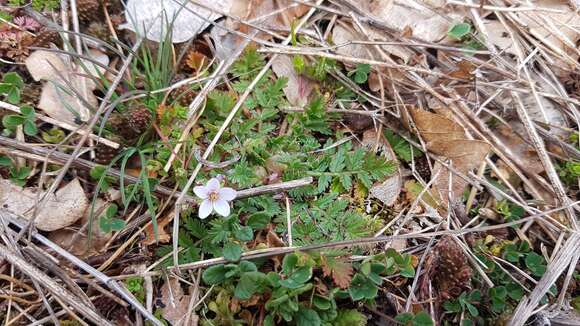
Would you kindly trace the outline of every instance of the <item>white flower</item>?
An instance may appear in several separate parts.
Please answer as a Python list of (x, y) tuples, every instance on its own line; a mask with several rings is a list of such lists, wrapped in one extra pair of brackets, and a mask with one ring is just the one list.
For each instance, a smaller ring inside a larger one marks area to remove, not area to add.
[(214, 210), (220, 215), (227, 217), (230, 213), (230, 209), (229, 202), (236, 198), (237, 193), (234, 189), (227, 187), (221, 187), (218, 179), (212, 177), (205, 186), (196, 186), (193, 190), (195, 194), (203, 200), (200, 205), (199, 210), (199, 218), (204, 219), (210, 215)]

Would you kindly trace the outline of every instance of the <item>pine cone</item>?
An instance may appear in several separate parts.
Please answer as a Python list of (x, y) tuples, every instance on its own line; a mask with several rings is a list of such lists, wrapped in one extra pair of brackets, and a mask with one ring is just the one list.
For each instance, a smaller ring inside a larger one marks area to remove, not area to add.
[(415, 161), (415, 168), (418, 174), (426, 181), (430, 181), (431, 177), (431, 172), (429, 166), (428, 160), (425, 154), (422, 156), (417, 158), (416, 156)]
[(111, 32), (110, 32), (108, 27), (104, 23), (96, 21), (97, 22), (91, 22), (86, 31), (86, 34), (90, 35), (104, 42), (109, 43), (111, 42)]
[(572, 72), (564, 82), (564, 86), (569, 95), (575, 97), (580, 98), (580, 73), (574, 72)]
[(111, 114), (107, 122), (115, 134), (121, 137), (125, 143), (130, 143), (146, 132), (149, 128), (152, 122), (152, 115), (148, 108), (142, 105), (130, 107), (127, 111), (122, 113), (115, 112)]
[(100, 143), (95, 147), (95, 157), (94, 162), (98, 164), (104, 165), (108, 165), (115, 157), (119, 152), (119, 150), (105, 145)]
[(77, 8), (79, 20), (84, 23), (92, 21), (97, 21), (101, 19), (103, 14), (102, 9), (102, 1), (96, 0), (77, 0)]
[(470, 289), (471, 269), (462, 249), (451, 236), (444, 236), (434, 248), (435, 255), (434, 268), (435, 268), (434, 277), (435, 285), (441, 299), (446, 300), (456, 298), (465, 290)]
[(144, 133), (148, 130), (151, 124), (152, 120), (152, 115), (150, 111), (147, 107), (140, 105), (141, 106), (131, 107), (126, 114), (128, 126), (134, 133), (137, 137)]
[(61, 42), (62, 41), (58, 32), (51, 30), (47, 29), (43, 29), (38, 33), (37, 34), (32, 44), (32, 46), (37, 47), (49, 47), (50, 43), (54, 43), (58, 46), (60, 46)]
[(193, 101), (197, 94), (196, 92), (192, 90), (190, 85), (184, 85), (171, 91), (169, 98), (169, 103), (176, 103), (184, 107), (189, 106), (192, 101)]
[(41, 93), (42, 89), (42, 85), (38, 83), (26, 83), (23, 88), (22, 90), (21, 97), (21, 102), (24, 104), (28, 104), (34, 106), (37, 104), (40, 98)]

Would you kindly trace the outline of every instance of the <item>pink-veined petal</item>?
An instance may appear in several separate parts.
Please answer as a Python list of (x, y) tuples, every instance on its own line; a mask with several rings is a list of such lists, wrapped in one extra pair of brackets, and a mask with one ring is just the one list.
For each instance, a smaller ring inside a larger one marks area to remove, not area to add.
[(233, 189), (228, 187), (224, 187), (219, 190), (219, 198), (227, 201), (231, 201), (235, 198), (237, 194), (236, 190)]
[(205, 186), (195, 186), (193, 189), (194, 193), (199, 197), (202, 199), (207, 199), (209, 196), (209, 192), (207, 187)]
[(228, 202), (220, 198), (217, 201), (213, 202), (213, 209), (220, 215), (224, 217), (226, 217), (230, 215), (230, 207)]
[(204, 219), (206, 218), (212, 213), (213, 209), (213, 203), (209, 200), (203, 200), (199, 207), (199, 210), (198, 215), (200, 219)]
[(206, 187), (208, 190), (208, 192), (215, 192), (219, 191), (220, 187), (220, 184), (218, 179), (216, 178), (212, 178), (207, 182)]

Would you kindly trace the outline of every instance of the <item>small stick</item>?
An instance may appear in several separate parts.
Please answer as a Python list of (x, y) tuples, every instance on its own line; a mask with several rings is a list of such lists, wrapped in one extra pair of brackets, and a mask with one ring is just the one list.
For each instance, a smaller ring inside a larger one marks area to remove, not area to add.
[[(71, 159), (71, 155), (64, 153), (55, 151), (51, 152), (45, 148), (39, 147), (31, 144), (20, 142), (10, 138), (0, 136), (0, 152), (16, 155), (20, 155), (25, 158), (44, 162), (47, 157), (49, 163), (58, 164), (64, 164), (67, 160)], [(304, 186), (313, 183), (313, 177), (305, 177), (305, 178), (241, 190), (237, 192), (236, 199), (240, 199), (284, 191)], [(107, 176), (111, 176), (120, 179), (122, 175), (126, 183), (137, 183), (139, 179), (112, 168), (106, 170)], [(73, 167), (85, 169), (89, 170), (99, 165), (93, 162), (80, 158), (75, 158), (72, 162)], [(181, 192), (177, 192), (172, 189), (157, 185), (154, 190), (158, 194), (177, 198), (182, 195)], [(190, 203), (197, 202), (196, 198), (190, 195), (184, 194), (184, 201)], [(3, 146), (11, 147), (12, 149), (3, 148)]]
[(291, 213), (290, 201), (288, 196), (285, 196), (286, 212), (287, 222), (288, 242), (290, 247), (293, 247), (292, 226)]
[(107, 325), (114, 326), (102, 317), (92, 309), (80, 301), (76, 300), (74, 296), (52, 279), (50, 278), (37, 268), (17, 255), (12, 252), (6, 247), (4, 245), (0, 245), (0, 257), (5, 259), (11, 264), (33, 279), (40, 283), (56, 296), (66, 301), (71, 306), (84, 315), (87, 318), (98, 325)]
[[(86, 263), (35, 231), (31, 229), (31, 236), (43, 244), (47, 246), (82, 270), (91, 275), (115, 291), (145, 317), (151, 321), (154, 325), (159, 326), (163, 325), (152, 313), (148, 312), (138, 300), (128, 291), (114, 280)], [(34, 266), (30, 266), (30, 269), (23, 269), (23, 271), (33, 278), (39, 280), (48, 288), (54, 290), (47, 285), (55, 285), (57, 290), (61, 286), (49, 278)], [(27, 227), (27, 222), (23, 221), (13, 214), (4, 210), (0, 210), (2, 214), (1, 218), (11, 222), (21, 230)], [(19, 264), (25, 267), (30, 264), (19, 257), (15, 257), (8, 252), (0, 244), (0, 256), (4, 257)], [(87, 311), (81, 310), (85, 305), (73, 299), (69, 304), (86, 315)], [(105, 320), (101, 321), (97, 314), (95, 320), (91, 319), (98, 325), (113, 325)], [(31, 270), (34, 274), (28, 274)], [(88, 314), (92, 312), (89, 308)], [(59, 293), (66, 290), (62, 289)]]
[[(119, 144), (113, 141), (100, 137), (99, 136), (89, 132), (85, 129), (80, 128), (79, 126), (75, 126), (52, 118), (47, 116), (36, 114), (35, 118), (42, 121), (59, 127), (80, 135), (85, 135), (88, 133), (90, 138), (98, 141), (98, 142), (115, 149), (119, 148), (121, 146)], [(0, 102), (0, 108), (6, 109), (12, 111), (21, 115), (21, 111), (20, 107), (1, 101)]]

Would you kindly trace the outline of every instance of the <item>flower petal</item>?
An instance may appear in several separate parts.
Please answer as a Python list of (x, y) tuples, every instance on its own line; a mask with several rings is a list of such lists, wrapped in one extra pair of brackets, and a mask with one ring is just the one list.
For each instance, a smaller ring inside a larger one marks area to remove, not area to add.
[(230, 207), (228, 202), (220, 198), (217, 201), (213, 202), (213, 208), (216, 212), (222, 216), (226, 217), (230, 215)]
[(207, 200), (203, 200), (199, 207), (199, 210), (198, 215), (200, 219), (204, 219), (210, 215), (212, 213), (213, 209), (213, 205), (211, 201), (206, 199)]
[(224, 187), (219, 190), (219, 199), (222, 199), (227, 201), (231, 201), (235, 198), (237, 194), (236, 190), (233, 189), (228, 187)]
[(216, 178), (212, 178), (207, 182), (206, 186), (209, 192), (215, 192), (219, 191), (220, 187), (220, 184), (218, 179)]
[(194, 193), (199, 197), (202, 199), (206, 199), (210, 196), (209, 195), (210, 192), (206, 186), (195, 186), (193, 189)]

